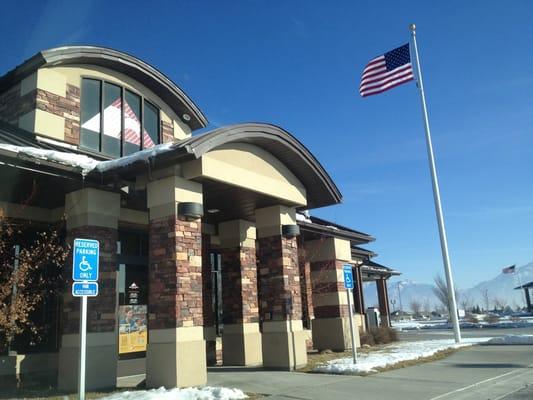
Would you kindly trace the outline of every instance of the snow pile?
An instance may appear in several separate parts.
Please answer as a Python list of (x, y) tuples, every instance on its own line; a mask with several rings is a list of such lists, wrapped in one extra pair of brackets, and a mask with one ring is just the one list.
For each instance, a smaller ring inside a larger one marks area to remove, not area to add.
[(118, 393), (102, 398), (102, 400), (187, 400), (234, 400), (245, 399), (248, 397), (240, 390), (221, 387), (186, 388), (182, 389), (176, 388), (167, 390), (163, 386), (162, 388), (140, 391), (127, 391)]
[(403, 342), (387, 346), (383, 349), (366, 354), (358, 354), (358, 364), (353, 364), (352, 357), (332, 360), (318, 366), (313, 371), (317, 372), (339, 374), (346, 374), (363, 375), (371, 372), (375, 372), (380, 368), (391, 366), (406, 361), (415, 360), (421, 358), (429, 357), (440, 351), (468, 346), (489, 341), (492, 338), (486, 337), (479, 338), (469, 338), (463, 339), (461, 344), (456, 344), (454, 340), (450, 339), (418, 341), (414, 342)]
[(0, 149), (6, 150), (26, 157), (31, 158), (38, 162), (38, 160), (55, 162), (64, 165), (79, 168), (84, 176), (85, 175), (92, 170), (97, 167), (100, 162), (84, 155), (37, 148), (32, 147), (18, 146), (0, 143)]
[(533, 345), (533, 335), (507, 335), (502, 337), (495, 337), (488, 341), (487, 344), (498, 345)]

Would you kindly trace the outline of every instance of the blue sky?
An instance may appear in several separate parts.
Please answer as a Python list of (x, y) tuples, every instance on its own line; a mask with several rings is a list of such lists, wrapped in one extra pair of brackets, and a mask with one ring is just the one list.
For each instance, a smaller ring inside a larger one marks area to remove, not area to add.
[(357, 93), (359, 74), (368, 60), (409, 40), (408, 23), (416, 22), (451, 255), (457, 286), (463, 288), (496, 275), (506, 264), (533, 262), (533, 194), (532, 175), (533, 153), (533, 3), (528, 1), (452, 1), (440, 2), (414, 1), (268, 1), (264, 0), (218, 1), (119, 2), (99, 1), (77, 2), (56, 0), (33, 2), (9, 2), (3, 5), (4, 17), (0, 32), (2, 37), (0, 71), (5, 72), (42, 49), (68, 44), (97, 44), (126, 51), (156, 66), (186, 91), (204, 111), (213, 126), (246, 121), (264, 121), (280, 125), (298, 137), (319, 158), (345, 195), (343, 205), (317, 210), (315, 214), (375, 235), (377, 239), (370, 247), (379, 254), (377, 261), (401, 270), (406, 278), (428, 283), (442, 268), (418, 94), (412, 82), (381, 95), (362, 99)]

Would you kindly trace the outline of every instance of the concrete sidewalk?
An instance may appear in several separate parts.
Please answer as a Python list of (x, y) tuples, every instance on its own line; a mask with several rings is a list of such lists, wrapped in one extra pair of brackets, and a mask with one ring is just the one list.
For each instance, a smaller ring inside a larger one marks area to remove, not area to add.
[(481, 400), (494, 399), (506, 400), (532, 398), (533, 390), (529, 385), (533, 383), (533, 346), (477, 346), (458, 352), (443, 360), (364, 377), (298, 373), (224, 368), (210, 368), (208, 375), (208, 385), (234, 387), (245, 391), (268, 395), (270, 399), (354, 399), (354, 397), (368, 399), (422, 400), (477, 399)]

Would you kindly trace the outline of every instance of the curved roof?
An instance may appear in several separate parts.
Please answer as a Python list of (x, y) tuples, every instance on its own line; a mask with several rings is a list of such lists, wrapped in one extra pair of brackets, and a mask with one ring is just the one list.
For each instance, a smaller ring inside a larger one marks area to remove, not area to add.
[(188, 138), (173, 144), (165, 144), (119, 159), (102, 162), (97, 169), (104, 177), (129, 176), (147, 169), (147, 161), (152, 168), (161, 168), (175, 163), (199, 158), (206, 153), (228, 143), (246, 143), (255, 145), (267, 151), (282, 162), (302, 182), (307, 192), (308, 209), (340, 203), (342, 195), (331, 178), (319, 162), (305, 146), (287, 131), (275, 125), (260, 123), (245, 123), (220, 128)]
[(23, 63), (0, 78), (0, 92), (4, 91), (42, 67), (53, 66), (61, 66), (73, 64), (86, 64), (102, 66), (122, 73), (140, 82), (159, 96), (167, 105), (173, 109), (180, 118), (184, 114), (188, 114), (192, 119), (186, 122), (193, 130), (207, 126), (208, 121), (201, 111), (196, 105), (178, 86), (162, 73), (147, 63), (129, 54), (108, 48), (93, 46), (67, 46), (41, 51)]

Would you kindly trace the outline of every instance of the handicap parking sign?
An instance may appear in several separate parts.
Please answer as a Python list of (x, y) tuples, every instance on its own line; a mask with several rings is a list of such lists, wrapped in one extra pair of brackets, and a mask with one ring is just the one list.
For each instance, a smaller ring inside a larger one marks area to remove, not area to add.
[(98, 280), (99, 266), (99, 243), (97, 240), (76, 238), (74, 241), (73, 252), (73, 281), (81, 281), (94, 282)]
[(353, 276), (352, 269), (352, 265), (348, 264), (343, 265), (344, 285), (345, 289), (353, 289), (354, 287)]

